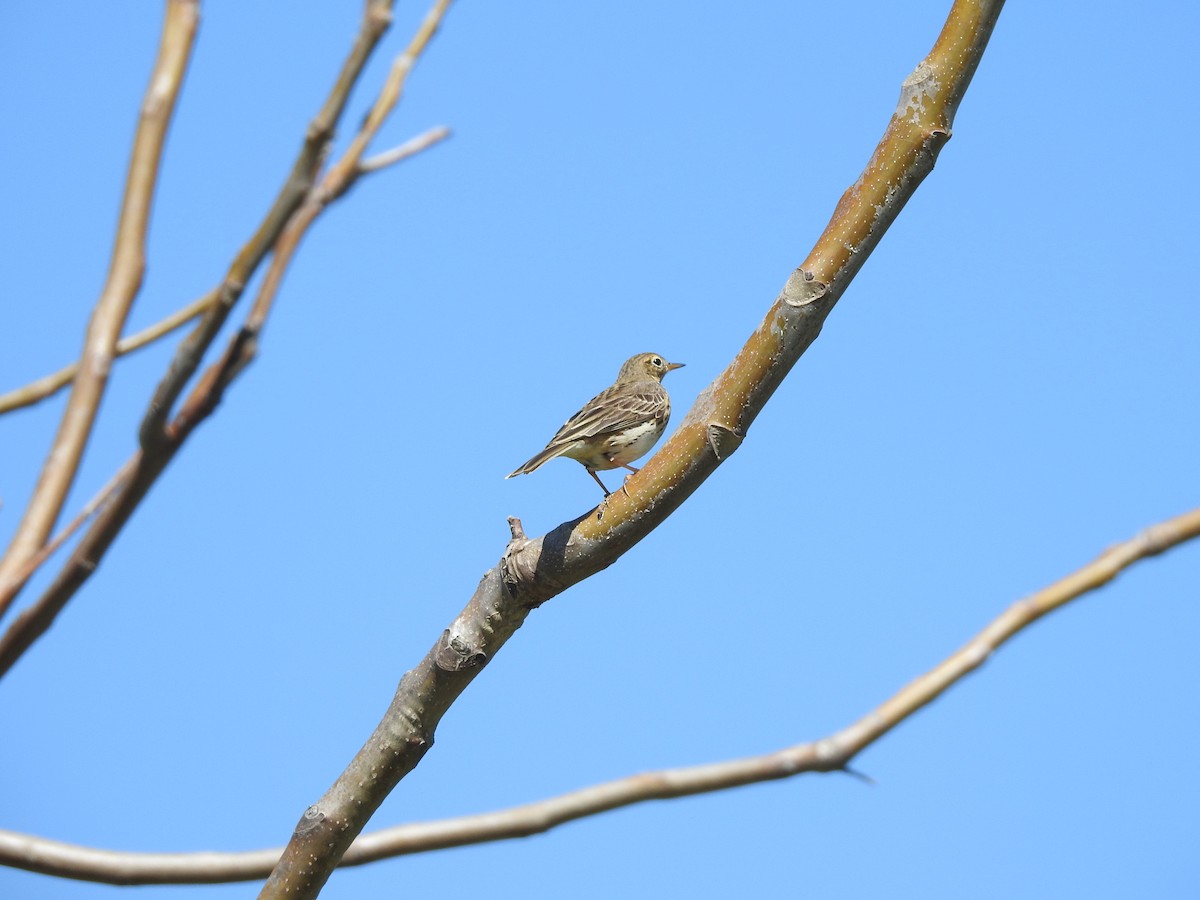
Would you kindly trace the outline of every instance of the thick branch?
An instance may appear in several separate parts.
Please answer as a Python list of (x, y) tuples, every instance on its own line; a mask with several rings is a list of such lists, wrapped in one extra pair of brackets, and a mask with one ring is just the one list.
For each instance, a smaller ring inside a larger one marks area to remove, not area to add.
[(0, 616), (11, 603), (13, 576), (47, 541), (73, 483), (107, 383), (117, 343), (132, 302), (140, 289), (145, 266), (145, 241), (164, 143), (195, 39), (199, 18), (199, 0), (168, 0), (158, 55), (143, 102), (134, 142), (108, 277), (89, 322), (77, 375), (55, 439), (45, 461), (38, 483), (0, 566), (0, 595), (10, 599), (0, 605)]
[(261, 893), (262, 898), (314, 898), (348, 847), (395, 784), (419, 763), (444, 712), (522, 623), (532, 608), (613, 563), (674, 511), (743, 440), (750, 424), (803, 351), (813, 342), (834, 303), (932, 166), (949, 135), (955, 109), (971, 79), (1003, 3), (998, 0), (957, 0), (932, 52), (904, 83), (899, 105), (864, 172), (843, 197), (824, 233), (803, 265), (791, 277), (760, 327), (724, 373), (701, 395), (678, 431), (626, 486), (596, 510), (532, 541), (516, 530), (500, 564), (485, 575), (468, 604), (417, 667), (403, 677), (389, 709), (371, 737), (324, 796), (303, 814), (279, 863)]
[[(858, 754), (979, 667), (1003, 644), (1050, 612), (1101, 587), (1135, 563), (1200, 536), (1200, 508), (1158, 524), (1101, 554), (1095, 561), (1042, 590), (1015, 603), (953, 655), (845, 729), (827, 737), (760, 756), (635, 775), (506, 810), (389, 828), (357, 838), (342, 860), (342, 866), (358, 865), (395, 856), (537, 834), (571, 821), (642, 802), (711, 792), (811, 772), (843, 769)], [(0, 863), (56, 876), (117, 884), (204, 883), (251, 880), (266, 875), (280, 855), (279, 848), (240, 853), (144, 854), (99, 850), (0, 830)]]

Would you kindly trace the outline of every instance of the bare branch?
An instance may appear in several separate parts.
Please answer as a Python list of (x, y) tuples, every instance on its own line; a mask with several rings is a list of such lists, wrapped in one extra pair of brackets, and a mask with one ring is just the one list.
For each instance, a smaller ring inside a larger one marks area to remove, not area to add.
[[(1150, 527), (1140, 534), (1103, 552), (1091, 563), (1033, 595), (1016, 602), (954, 654), (845, 729), (823, 739), (786, 748), (765, 755), (635, 775), (592, 786), (538, 802), (489, 813), (386, 828), (357, 838), (340, 862), (342, 866), (358, 865), (396, 856), (532, 835), (565, 823), (645, 801), (708, 793), (743, 785), (791, 777), (805, 772), (848, 771), (853, 758), (979, 667), (1003, 644), (1050, 612), (1107, 584), (1126, 568), (1200, 536), (1200, 508)], [(14, 832), (0, 831), (0, 863), (49, 875), (118, 884), (208, 883), (252, 880), (266, 876), (281, 853), (281, 848), (235, 853), (142, 854), (93, 849)], [(521, 525), (513, 525), (515, 539)]]
[[(117, 343), (133, 300), (140, 289), (145, 266), (145, 245), (149, 219), (165, 139), (195, 39), (199, 17), (199, 0), (168, 0), (158, 55), (143, 102), (134, 143), (107, 281), (94, 308), (86, 334), (77, 375), (53, 445), (47, 455), (38, 484), (0, 566), (0, 594), (16, 595), (11, 589), (13, 576), (47, 541), (73, 483), (107, 383)], [(0, 604), (0, 616), (8, 608)]]
[[(373, 135), (395, 105), (412, 65), (427, 45), (451, 0), (439, 0), (391, 71), (358, 135), (342, 158), (327, 171), (320, 184), (308, 190), (277, 229), (270, 230), (274, 240), (272, 260), (255, 301), (241, 329), (233, 337), (219, 360), (199, 380), (173, 420), (151, 438), (144, 432), (150, 413), (143, 422), (143, 446), (122, 468), (132, 474), (119, 482), (116, 495), (103, 509), (52, 583), (35, 603), (21, 613), (0, 639), (0, 677), (47, 630), (72, 596), (93, 573), (106, 551), (149, 489), (196, 426), (215, 410), (228, 386), (255, 356), (259, 334), (275, 299), (284, 274), (307, 228), (330, 202), (342, 196), (362, 173), (359, 163), (365, 142), (360, 139), (369, 131)], [(181, 347), (156, 396), (161, 398), (163, 389), (182, 390), (184, 382), (168, 384), (182, 372), (179, 365), (199, 365), (200, 355), (193, 359), (188, 355), (208, 347), (215, 335), (212, 316), (224, 321), (241, 290), (228, 279), (215, 293), (219, 300)], [(255, 238), (244, 247), (230, 271), (238, 270), (280, 207), (282, 194)], [(380, 2), (369, 4), (363, 32), (380, 20)], [(348, 90), (343, 73), (334, 91)], [(361, 52), (362, 35), (351, 56)], [(27, 569), (22, 577), (27, 578), (34, 569)]]
[[(215, 298), (215, 292), (210, 292), (152, 325), (133, 335), (123, 338), (117, 343), (114, 356), (121, 357), (145, 346), (169, 334), (204, 312), (212, 303)], [(73, 363), (53, 373), (0, 396), (0, 414), (32, 405), (51, 396), (72, 382), (79, 367), (78, 363)]]

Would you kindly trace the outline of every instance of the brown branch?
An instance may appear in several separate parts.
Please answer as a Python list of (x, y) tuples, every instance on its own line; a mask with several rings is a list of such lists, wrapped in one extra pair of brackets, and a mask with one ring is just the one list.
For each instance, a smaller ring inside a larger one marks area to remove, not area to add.
[(90, 518), (104, 508), (125, 486), (134, 469), (133, 459), (126, 462), (89, 502), (83, 508), (73, 520), (25, 562), (24, 566), (17, 570), (6, 592), (0, 592), (0, 607), (6, 606), (11, 602), (20, 586)]
[(315, 898), (339, 860), (391, 790), (421, 761), (445, 712), (477, 674), (521, 626), (531, 609), (612, 563), (660, 524), (742, 443), (748, 427), (798, 358), (818, 335), (824, 319), (878, 241), (928, 172), (949, 136), (955, 110), (970, 81), (1002, 6), (1002, 0), (957, 0), (932, 51), (903, 84), (899, 106), (861, 177), (845, 194), (813, 251), (788, 281), (766, 318), (731, 364), (700, 397), (677, 432), (647, 464), (598, 509), (532, 541), (515, 533), (499, 564), (484, 575), (469, 602), (418, 665), (405, 674), (383, 719), (329, 791), (303, 813), (279, 862), (259, 896), (266, 898)]
[[(143, 347), (169, 334), (203, 313), (212, 303), (215, 297), (215, 291), (205, 295), (141, 331), (121, 339), (116, 346), (114, 356), (118, 358)], [(79, 363), (73, 363), (68, 366), (0, 396), (0, 414), (30, 406), (53, 395), (72, 382), (79, 368)]]
[(186, 387), (257, 267), (278, 238), (291, 216), (308, 195), (314, 183), (350, 94), (372, 52), (391, 24), (393, 0), (368, 0), (359, 33), (326, 101), (308, 128), (305, 139), (291, 171), (269, 211), (254, 234), (241, 249), (216, 292), (217, 299), (196, 328), (180, 345), (149, 405), (139, 430), (139, 439), (143, 449), (152, 449), (165, 440), (166, 425), (175, 403)]
[[(164, 142), (194, 44), (199, 18), (199, 0), (168, 0), (158, 55), (141, 108), (107, 280), (92, 313), (79, 362), (79, 369), (55, 439), (46, 457), (37, 485), (0, 566), (0, 594), (15, 595), (11, 588), (14, 575), (47, 542), (74, 480), (105, 390), (116, 347), (130, 307), (140, 289), (145, 266), (145, 243)], [(0, 604), (0, 616), (8, 608)]]
[[(48, 629), (61, 610), (93, 572), (137, 506), (196, 426), (215, 410), (228, 386), (255, 356), (259, 335), (271, 308), (285, 272), (307, 228), (330, 202), (344, 195), (363, 172), (359, 162), (365, 144), (356, 139), (343, 157), (328, 171), (318, 186), (309, 190), (276, 233), (272, 260), (254, 303), (243, 324), (222, 355), (199, 380), (173, 420), (148, 444), (132, 456), (123, 469), (131, 474), (119, 484), (117, 494), (104, 507), (50, 586), (40, 597), (19, 615), (0, 639), (0, 676), (7, 672), (30, 646)], [(429, 41), (451, 0), (439, 0), (393, 68), (359, 135), (370, 129), (372, 134), (395, 105), (408, 72)], [(412, 141), (407, 157), (433, 145), (445, 136), (431, 132)], [(188, 340), (196, 338), (206, 327), (203, 322)], [(218, 293), (229, 299), (228, 281)], [(230, 309), (227, 305), (219, 314), (223, 321)], [(368, 19), (379, 17), (378, 9), (373, 14), (368, 7)], [(342, 77), (334, 91), (341, 89)]]
[[(1014, 604), (947, 659), (845, 729), (817, 741), (796, 745), (765, 755), (635, 775), (592, 786), (533, 803), (494, 812), (386, 828), (357, 838), (340, 862), (343, 866), (359, 865), (396, 856), (532, 835), (565, 823), (645, 801), (701, 794), (813, 772), (845, 770), (854, 757), (978, 668), (1003, 644), (1050, 612), (1109, 583), (1127, 567), (1200, 536), (1200, 508), (1158, 524), (1102, 553), (1097, 559), (1063, 579)], [(0, 831), (0, 863), (51, 875), (116, 884), (205, 883), (253, 880), (264, 876), (278, 858), (282, 848), (236, 853), (142, 854), (93, 849), (14, 832)]]

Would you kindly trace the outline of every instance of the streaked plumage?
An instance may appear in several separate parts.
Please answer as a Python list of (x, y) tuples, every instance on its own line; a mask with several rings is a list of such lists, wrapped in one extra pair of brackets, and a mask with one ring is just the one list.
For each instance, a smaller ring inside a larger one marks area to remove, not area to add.
[(684, 365), (666, 362), (659, 354), (644, 353), (632, 357), (623, 364), (614, 384), (596, 396), (566, 422), (542, 451), (506, 477), (530, 473), (552, 458), (564, 456), (580, 461), (608, 496), (608, 490), (595, 472), (623, 467), (634, 473), (638, 470), (627, 464), (648, 452), (666, 429), (670, 414), (670, 400), (660, 381), (667, 373)]

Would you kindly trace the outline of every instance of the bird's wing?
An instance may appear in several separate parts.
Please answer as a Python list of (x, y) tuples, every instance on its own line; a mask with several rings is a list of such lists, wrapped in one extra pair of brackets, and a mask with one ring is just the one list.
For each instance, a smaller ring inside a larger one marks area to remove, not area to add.
[(578, 440), (596, 438), (619, 432), (663, 415), (669, 408), (665, 402), (665, 390), (656, 382), (649, 382), (643, 385), (615, 385), (600, 393), (569, 419), (549, 442), (548, 447), (567, 445)]

